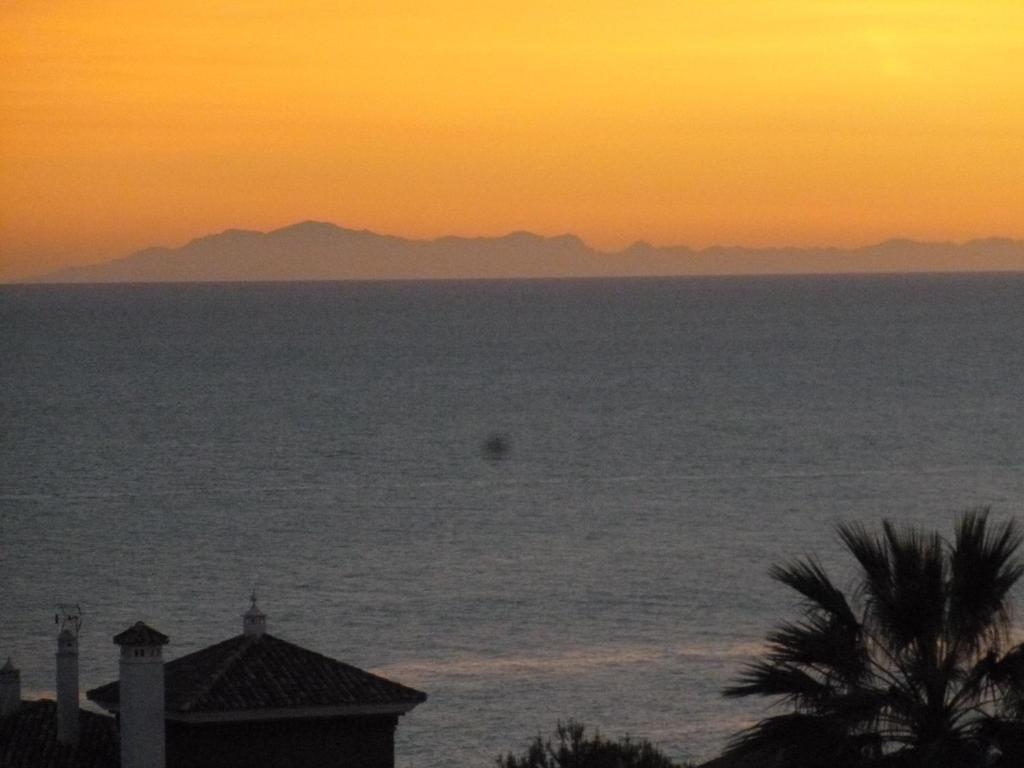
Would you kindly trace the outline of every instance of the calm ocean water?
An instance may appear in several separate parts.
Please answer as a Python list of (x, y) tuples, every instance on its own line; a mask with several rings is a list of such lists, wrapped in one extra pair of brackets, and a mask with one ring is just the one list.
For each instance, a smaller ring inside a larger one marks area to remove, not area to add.
[[(831, 531), (837, 521), (895, 519), (943, 528), (964, 507), (990, 503), (1004, 519), (1024, 511), (1024, 276), (978, 275), (465, 283), (0, 287), (0, 655), (14, 657), (30, 695), (53, 691), (54, 605), (78, 601), (86, 612), (81, 644), (83, 689), (117, 677), (112, 635), (141, 618), (171, 636), (170, 658), (236, 634), (254, 581), (274, 634), (426, 690), (431, 698), (399, 725), (400, 766), (482, 766), (570, 716), (617, 735), (646, 736), (678, 759), (713, 755), (731, 733), (763, 710), (718, 695), (793, 600), (764, 576), (770, 564), (814, 550), (843, 577), (845, 564)], [(487, 460), (481, 446), (495, 432), (504, 435), (511, 450), (503, 461)]]

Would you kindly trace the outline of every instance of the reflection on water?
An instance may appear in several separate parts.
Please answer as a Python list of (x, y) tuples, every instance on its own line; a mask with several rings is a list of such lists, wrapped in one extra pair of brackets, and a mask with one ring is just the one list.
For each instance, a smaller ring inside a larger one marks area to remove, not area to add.
[(566, 649), (556, 654), (540, 652), (536, 654), (506, 655), (494, 658), (472, 655), (434, 660), (409, 660), (378, 667), (372, 670), (377, 674), (408, 680), (418, 680), (422, 684), (441, 678), (465, 675), (495, 677), (519, 675), (524, 673), (568, 676), (585, 674), (593, 669), (636, 664), (666, 663), (674, 659), (681, 662), (685, 660), (702, 661), (729, 659), (749, 660), (764, 650), (762, 643), (747, 642), (714, 646), (707, 644), (695, 644), (664, 648), (636, 645)]

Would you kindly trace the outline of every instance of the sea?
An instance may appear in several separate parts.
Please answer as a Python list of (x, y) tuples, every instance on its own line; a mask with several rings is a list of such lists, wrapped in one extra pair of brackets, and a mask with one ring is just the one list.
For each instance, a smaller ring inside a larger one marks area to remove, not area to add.
[(82, 691), (117, 678), (115, 634), (141, 619), (170, 636), (169, 660), (237, 634), (254, 588), (272, 634), (425, 691), (430, 698), (399, 722), (396, 749), (401, 768), (486, 767), (571, 718), (606, 736), (648, 739), (677, 761), (712, 758), (736, 732), (773, 711), (768, 702), (725, 700), (720, 693), (758, 653), (773, 625), (800, 615), (795, 596), (767, 576), (771, 565), (814, 554), (845, 588), (855, 576), (834, 532), (840, 522), (917, 524), (949, 534), (958, 511), (988, 505), (997, 519), (1021, 518), (1024, 500), (1024, 275), (967, 274), (463, 282), (0, 286), (0, 656), (20, 667), (25, 697), (54, 695), (55, 616), (63, 605), (79, 606)]

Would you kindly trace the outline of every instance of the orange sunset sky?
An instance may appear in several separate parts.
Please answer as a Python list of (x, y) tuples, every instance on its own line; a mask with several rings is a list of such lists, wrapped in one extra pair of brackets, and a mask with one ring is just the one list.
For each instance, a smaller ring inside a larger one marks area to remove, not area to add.
[(352, 2), (238, 0), (6, 0), (0, 14), (0, 281), (117, 257), (147, 245), (172, 245), (231, 226), (264, 230), (311, 218), (405, 236), (494, 235), (522, 228), (543, 234), (576, 233), (595, 246), (613, 250), (641, 238), (657, 244), (860, 245), (895, 236), (960, 240), (991, 235), (1024, 238), (1024, 4), (1017, 0), (847, 0), (717, 0), (713, 2), (532, 2)]

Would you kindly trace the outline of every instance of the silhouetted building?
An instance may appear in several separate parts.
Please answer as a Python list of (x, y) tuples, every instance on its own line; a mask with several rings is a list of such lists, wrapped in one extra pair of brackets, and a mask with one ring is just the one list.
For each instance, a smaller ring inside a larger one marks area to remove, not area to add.
[[(169, 638), (140, 621), (113, 639), (120, 648), (120, 679), (87, 692), (88, 698), (118, 718), (80, 711), (74, 726), (62, 721), (60, 672), (58, 676), (58, 702), (19, 702), (14, 697), (8, 663), (0, 677), (0, 765), (48, 768), (88, 768), (119, 765), (123, 768), (328, 768), (394, 768), (394, 733), (399, 717), (426, 699), (426, 694), (280, 639), (266, 632), (266, 619), (253, 600), (243, 619), (243, 634), (166, 663), (161, 652)], [(59, 654), (67, 651), (68, 640), (62, 630)], [(74, 742), (60, 737), (75, 732)]]
[(119, 765), (118, 738), (116, 723), (112, 717), (78, 709), (78, 741), (74, 744), (61, 743), (58, 739), (57, 704), (54, 700), (43, 700), (19, 702), (18, 707), (0, 717), (0, 765), (4, 768), (108, 768)]

